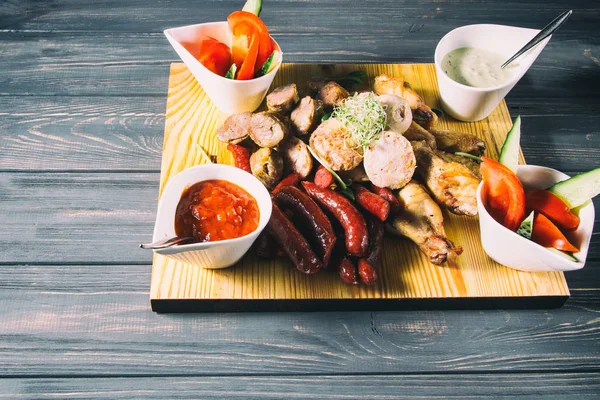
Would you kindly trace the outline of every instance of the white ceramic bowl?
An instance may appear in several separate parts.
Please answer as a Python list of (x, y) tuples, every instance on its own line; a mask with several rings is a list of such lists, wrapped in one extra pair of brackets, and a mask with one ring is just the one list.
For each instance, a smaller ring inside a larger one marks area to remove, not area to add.
[[(254, 111), (260, 106), (281, 64), (280, 62), (273, 71), (261, 77), (249, 80), (242, 81), (227, 79), (212, 72), (205, 67), (190, 53), (189, 49), (200, 44), (202, 40), (212, 37), (226, 44), (231, 47), (232, 38), (227, 22), (223, 21), (178, 27), (165, 30), (164, 34), (181, 59), (218, 109), (228, 114)], [(277, 50), (281, 51), (280, 46), (273, 40)]]
[(461, 84), (448, 77), (441, 67), (444, 56), (455, 49), (465, 47), (473, 47), (492, 51), (502, 55), (507, 59), (515, 53), (537, 34), (539, 30), (500, 25), (484, 24), (462, 26), (451, 31), (442, 38), (436, 47), (434, 59), (442, 105), (445, 111), (454, 118), (464, 121), (476, 121), (486, 118), (528, 70), (550, 39), (550, 36), (516, 60), (511, 65), (518, 64), (512, 79), (503, 85), (487, 88), (475, 88)]
[[(481, 198), (482, 183), (477, 190), (477, 198), (481, 241), (484, 249), (489, 256), (497, 262), (511, 268), (526, 271), (570, 271), (580, 269), (584, 267), (594, 226), (595, 210), (592, 202), (580, 208), (578, 214), (581, 221), (580, 225), (575, 231), (564, 234), (581, 251), (573, 255), (580, 261), (575, 262), (553, 252), (507, 229), (492, 218), (485, 208)], [(519, 165), (517, 174), (526, 189), (546, 189), (555, 183), (569, 178), (569, 176), (559, 171), (549, 168), (531, 165)]]
[(194, 184), (205, 180), (218, 179), (226, 180), (240, 186), (256, 199), (260, 214), (258, 226), (256, 230), (242, 237), (227, 240), (180, 245), (154, 251), (159, 254), (190, 264), (211, 269), (226, 268), (238, 262), (250, 248), (270, 219), (272, 208), (272, 204), (270, 194), (261, 182), (251, 174), (232, 166), (220, 164), (207, 164), (189, 168), (182, 171), (169, 180), (160, 199), (153, 236), (153, 242), (175, 236), (175, 229), (174, 225), (176, 209), (184, 190)]

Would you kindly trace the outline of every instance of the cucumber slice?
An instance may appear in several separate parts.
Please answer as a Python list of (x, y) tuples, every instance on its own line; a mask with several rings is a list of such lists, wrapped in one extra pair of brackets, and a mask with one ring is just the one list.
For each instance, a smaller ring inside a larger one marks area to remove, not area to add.
[(275, 50), (273, 52), (267, 59), (264, 63), (259, 71), (257, 72), (255, 77), (258, 77), (263, 76), (271, 72), (280, 61), (281, 54), (279, 51)]
[(560, 198), (572, 209), (582, 205), (596, 196), (600, 193), (600, 167), (595, 169), (575, 176), (563, 181), (557, 183), (552, 186), (548, 190)]
[(522, 221), (522, 222), (517, 231), (518, 234), (523, 237), (527, 239), (531, 239), (533, 227), (534, 214), (533, 210), (526, 219)]
[(520, 144), (521, 128), (521, 120), (520, 116), (517, 116), (513, 123), (513, 126), (507, 134), (505, 141), (502, 147), (498, 161), (509, 168), (512, 171), (516, 173), (518, 164)]
[(226, 79), (235, 79), (235, 76), (237, 71), (237, 67), (235, 63), (233, 63), (230, 68), (227, 72), (225, 76)]
[(242, 11), (246, 11), (254, 14), (257, 16), (259, 16), (262, 9), (262, 0), (247, 0), (242, 9)]
[(553, 248), (547, 247), (546, 249), (550, 250), (550, 251), (567, 259), (573, 262), (580, 262), (579, 260), (570, 253), (564, 252)]

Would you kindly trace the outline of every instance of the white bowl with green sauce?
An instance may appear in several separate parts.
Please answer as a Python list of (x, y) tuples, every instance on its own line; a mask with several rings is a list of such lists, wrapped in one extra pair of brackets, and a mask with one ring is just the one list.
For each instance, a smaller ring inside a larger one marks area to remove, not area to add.
[(464, 121), (477, 121), (487, 117), (528, 70), (550, 39), (550, 36), (502, 70), (499, 66), (515, 53), (537, 34), (539, 30), (491, 24), (466, 25), (455, 29), (444, 36), (437, 45), (435, 53), (435, 64), (438, 80), (438, 85), (444, 110), (454, 118)]

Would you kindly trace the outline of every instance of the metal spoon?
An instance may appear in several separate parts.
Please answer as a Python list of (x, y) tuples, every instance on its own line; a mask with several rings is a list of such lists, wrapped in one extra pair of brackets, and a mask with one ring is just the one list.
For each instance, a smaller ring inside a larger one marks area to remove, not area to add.
[(560, 15), (547, 25), (530, 41), (515, 54), (510, 58), (503, 64), (501, 66), (502, 70), (504, 68), (517, 58), (527, 51), (552, 34), (561, 27), (572, 14), (572, 10), (568, 10)]
[(140, 248), (147, 249), (161, 249), (169, 247), (180, 244), (186, 244), (194, 241), (194, 237), (174, 237), (170, 238), (161, 240), (151, 243), (144, 244), (140, 244)]

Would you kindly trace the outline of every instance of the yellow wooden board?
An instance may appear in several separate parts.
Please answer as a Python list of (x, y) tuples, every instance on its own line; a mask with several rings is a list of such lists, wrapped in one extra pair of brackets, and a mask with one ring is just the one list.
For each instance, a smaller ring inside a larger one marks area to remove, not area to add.
[[(342, 283), (336, 273), (325, 270), (310, 276), (299, 273), (286, 259), (260, 260), (249, 254), (237, 265), (223, 270), (209, 270), (175, 261), (159, 255), (154, 255), (150, 296), (153, 309), (160, 312), (215, 310), (220, 311), (274, 309), (367, 309), (479, 307), (552, 307), (562, 305), (570, 295), (563, 273), (532, 273), (516, 271), (497, 264), (486, 255), (480, 243), (478, 218), (457, 216), (444, 211), (446, 232), (450, 239), (464, 248), (464, 254), (443, 266), (432, 265), (411, 241), (386, 234), (378, 284), (372, 287), (347, 285)], [(174, 62), (171, 66), (169, 85), (160, 184), (160, 193), (170, 178), (182, 170), (204, 162), (196, 143), (221, 163), (234, 163), (231, 155), (214, 134), (226, 117), (211, 102), (195, 79), (183, 64)], [(301, 92), (310, 77), (321, 75), (324, 70), (333, 77), (358, 69), (366, 71), (370, 84), (375, 76), (382, 73), (404, 77), (431, 107), (440, 108), (434, 64), (373, 64), (322, 66), (307, 64), (283, 64), (271, 88), (291, 82), (297, 83)], [(477, 135), (488, 143), (487, 155), (495, 158), (512, 123), (504, 100), (486, 120), (470, 123), (443, 118), (438, 126)]]

